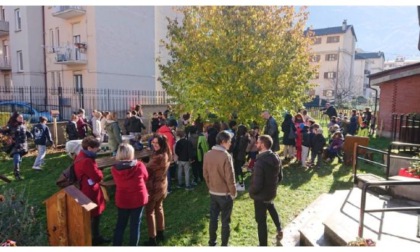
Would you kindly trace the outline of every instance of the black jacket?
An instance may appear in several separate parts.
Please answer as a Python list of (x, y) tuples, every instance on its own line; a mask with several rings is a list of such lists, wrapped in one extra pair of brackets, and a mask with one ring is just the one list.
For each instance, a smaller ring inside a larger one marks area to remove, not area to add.
[(275, 119), (271, 116), (270, 117), (266, 122), (266, 125), (264, 129), (264, 134), (267, 134), (271, 136), (272, 137), (273, 143), (271, 149), (271, 150), (275, 151), (275, 152), (280, 150), (279, 141), (279, 132), (278, 125)]
[(257, 155), (256, 160), (254, 167), (254, 171), (252, 175), (250, 188), (249, 193), (251, 198), (257, 201), (272, 201), (276, 197), (277, 189), (277, 184), (282, 180), (283, 176), (280, 159), (278, 155), (270, 150)]
[(312, 151), (315, 153), (322, 153), (324, 147), (326, 143), (326, 141), (323, 135), (321, 134), (315, 134), (313, 138), (312, 139), (311, 148), (312, 146)]
[(134, 132), (140, 132), (143, 130), (141, 129), (146, 129), (141, 118), (137, 116), (133, 115), (128, 120), (128, 124), (126, 128), (127, 133)]
[(48, 140), (49, 143), (52, 143), (51, 133), (48, 126), (44, 124), (40, 123), (33, 127), (31, 132), (34, 137), (34, 143), (37, 145), (46, 145)]
[(78, 137), (78, 133), (77, 128), (75, 123), (71, 121), (69, 121), (66, 126), (66, 132), (68, 136), (68, 140), (76, 140), (80, 137)]
[(193, 152), (193, 147), (192, 143), (185, 138), (181, 138), (183, 139), (178, 140), (175, 146), (175, 153), (178, 157), (178, 161), (189, 161), (194, 159)]
[(296, 134), (296, 128), (292, 120), (292, 116), (290, 114), (286, 114), (285, 119), (281, 125), (283, 134), (283, 143), (284, 145), (295, 146), (296, 143), (295, 138), (291, 139), (290, 140), (289, 135), (291, 128)]
[(26, 129), (26, 125), (22, 123), (18, 123), (17, 125), (8, 125), (5, 129), (0, 131), (2, 134), (10, 136), (12, 139), (12, 144), (8, 150), (6, 151), (9, 153), (10, 157), (14, 157), (12, 156), (17, 153), (21, 155), (22, 156), (27, 154), (28, 152), (28, 146), (27, 139), (33, 137), (31, 133)]
[(311, 146), (310, 139), (310, 133), (306, 132), (303, 132), (302, 137), (302, 145), (306, 147), (310, 147)]

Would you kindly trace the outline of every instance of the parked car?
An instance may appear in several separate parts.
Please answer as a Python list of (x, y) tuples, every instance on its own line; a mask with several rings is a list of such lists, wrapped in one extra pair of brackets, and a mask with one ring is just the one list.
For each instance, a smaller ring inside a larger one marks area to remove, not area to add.
[(12, 113), (16, 111), (22, 114), (24, 118), (24, 120), (29, 122), (32, 123), (38, 123), (39, 121), (39, 117), (42, 116), (46, 117), (50, 123), (53, 120), (50, 112), (41, 112), (34, 108), (31, 104), (26, 102), (12, 101), (3, 101), (1, 102), (0, 103), (0, 113), (8, 113), (12, 116)]

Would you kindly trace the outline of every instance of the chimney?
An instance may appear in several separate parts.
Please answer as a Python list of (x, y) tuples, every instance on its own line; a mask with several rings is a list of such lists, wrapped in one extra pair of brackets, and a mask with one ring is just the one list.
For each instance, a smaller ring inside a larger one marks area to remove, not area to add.
[(342, 24), (342, 29), (344, 32), (347, 28), (347, 21), (345, 18)]

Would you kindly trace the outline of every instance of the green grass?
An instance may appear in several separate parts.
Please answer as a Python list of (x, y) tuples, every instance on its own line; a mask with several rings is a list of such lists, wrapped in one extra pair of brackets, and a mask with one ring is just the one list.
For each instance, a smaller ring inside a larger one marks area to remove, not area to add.
[[(280, 216), (283, 228), (290, 223), (301, 211), (323, 193), (331, 193), (336, 190), (349, 189), (353, 186), (351, 167), (338, 164), (337, 159), (331, 164), (323, 164), (320, 170), (305, 169), (294, 164), (284, 165), (284, 179), (278, 188), (278, 195), (275, 204)], [(164, 246), (207, 246), (208, 239), (209, 205), (209, 196), (206, 185), (202, 183), (192, 191), (186, 191), (182, 189), (176, 189), (164, 200), (164, 206), (166, 222), (165, 241)], [(8, 160), (0, 164), (0, 173), (8, 176), (13, 182), (9, 184), (0, 181), (0, 195), (10, 188), (18, 192), (24, 191), (30, 204), (38, 209), (37, 216), (38, 220), (46, 226), (46, 215), (44, 201), (60, 189), (54, 184), (58, 176), (70, 163), (70, 158), (63, 153), (47, 154), (45, 169), (41, 172), (36, 172), (31, 169), (35, 156), (24, 157), (21, 172), (25, 180), (18, 182), (14, 181), (12, 161)], [(240, 192), (234, 202), (231, 226), (230, 246), (258, 246), (257, 227), (254, 217), (253, 203), (247, 192)], [(110, 238), (112, 237), (117, 215), (114, 199), (114, 193), (111, 189), (110, 194), (111, 201), (107, 203), (107, 207), (101, 220), (101, 229), (104, 235)], [(390, 141), (383, 138), (371, 138), (370, 147), (386, 149)], [(268, 216), (269, 245), (273, 246), (275, 242), (275, 226)], [(361, 163), (361, 172), (372, 172), (378, 174), (383, 174), (380, 168)], [(141, 229), (141, 246), (147, 238), (147, 230), (145, 218), (143, 214)], [(104, 171), (106, 179), (110, 179), (110, 169)], [(35, 244), (39, 246), (49, 245), (46, 239), (42, 244)], [(248, 190), (249, 174), (246, 178), (246, 185)], [(218, 236), (220, 244), (220, 228), (219, 224)], [(124, 237), (128, 239), (128, 227)], [(380, 161), (379, 155), (374, 158)], [(0, 233), (5, 231), (0, 229)]]

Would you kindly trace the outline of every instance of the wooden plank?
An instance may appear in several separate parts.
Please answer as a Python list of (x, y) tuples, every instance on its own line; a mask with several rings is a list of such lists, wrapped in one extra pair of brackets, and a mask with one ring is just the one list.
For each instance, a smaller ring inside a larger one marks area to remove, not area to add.
[(12, 181), (9, 179), (4, 175), (0, 174), (0, 179), (7, 183), (10, 183)]
[[(99, 169), (103, 170), (105, 168), (110, 167), (116, 162), (115, 157), (110, 156), (106, 156), (106, 157), (97, 158), (96, 161), (97, 164)], [(153, 152), (151, 150), (143, 149), (145, 150), (135, 152), (135, 157), (136, 159), (140, 159), (147, 158), (151, 156)]]
[(47, 227), (48, 233), (49, 245), (54, 246), (68, 246), (67, 220), (66, 203), (66, 194), (64, 191), (60, 191), (60, 192), (51, 197), (46, 201), (47, 219)]
[[(68, 197), (67, 203), (68, 209), (68, 213), (67, 217), (68, 221), (69, 239), (69, 246), (87, 246), (91, 245), (91, 236), (90, 227), (91, 223), (90, 218), (86, 221), (85, 212), (91, 214), (87, 210), (81, 207), (78, 202), (70, 197)], [(87, 230), (86, 226), (90, 226)]]

